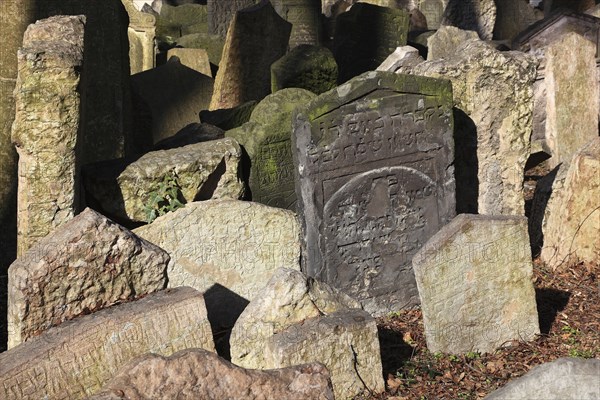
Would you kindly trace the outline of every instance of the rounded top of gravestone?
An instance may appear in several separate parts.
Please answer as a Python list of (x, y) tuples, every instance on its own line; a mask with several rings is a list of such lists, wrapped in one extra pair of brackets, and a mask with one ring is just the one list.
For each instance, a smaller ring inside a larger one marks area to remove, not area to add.
[(296, 47), (284, 56), (271, 65), (271, 70), (272, 74), (277, 82), (277, 88), (273, 87), (273, 91), (288, 87), (299, 87), (304, 88), (313, 92), (319, 94), (332, 89), (336, 85), (338, 74), (338, 66), (332, 53), (329, 49), (319, 46), (304, 44)]
[(310, 101), (317, 97), (315, 94), (307, 90), (298, 88), (287, 88), (270, 95), (261, 101), (254, 109), (250, 117), (250, 121), (266, 125), (275, 125), (283, 127), (287, 123), (291, 132), (291, 117), (293, 112), (297, 107), (305, 105)]

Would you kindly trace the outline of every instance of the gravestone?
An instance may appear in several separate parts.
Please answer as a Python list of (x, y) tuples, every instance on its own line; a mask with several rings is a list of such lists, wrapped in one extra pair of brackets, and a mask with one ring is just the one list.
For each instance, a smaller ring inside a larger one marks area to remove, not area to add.
[(337, 85), (338, 73), (338, 66), (330, 50), (324, 47), (308, 45), (299, 45), (271, 65), (271, 89), (273, 93), (284, 88), (303, 88), (316, 94), (320, 94), (332, 89)]
[(238, 127), (249, 121), (252, 112), (258, 103), (256, 100), (252, 100), (230, 109), (222, 109), (210, 111), (208, 110), (204, 110), (200, 111), (199, 116), (201, 122), (211, 124), (217, 126), (225, 131), (233, 129)]
[(436, 30), (440, 28), (441, 24), (442, 18), (447, 1), (439, 0), (423, 0), (419, 3), (418, 8), (426, 18), (427, 26), (428, 30)]
[(496, 16), (496, 5), (494, 0), (449, 0), (447, 4), (442, 18), (441, 25), (449, 25), (454, 26), (463, 30), (476, 31), (482, 40), (490, 40), (492, 39)]
[(132, 90), (135, 97), (141, 99), (134, 110), (137, 119), (147, 119), (144, 115), (145, 107), (139, 105), (145, 103), (149, 109), (151, 116), (151, 131), (148, 132), (143, 123), (136, 124), (136, 129), (134, 135), (137, 145), (140, 150), (146, 149), (155, 143), (173, 135), (190, 123), (197, 122), (198, 111), (208, 107), (213, 91), (214, 80), (210, 77), (200, 73), (182, 64), (177, 59), (171, 59), (164, 65), (132, 76)]
[(16, 112), (12, 132), (12, 139), (19, 155), (18, 172), (18, 207), (17, 256), (22, 255), (31, 245), (74, 216), (78, 207), (79, 173), (78, 169), (81, 159), (77, 159), (76, 148), (81, 146), (81, 71), (83, 66), (85, 17), (81, 16), (45, 18), (29, 26), (24, 34), (23, 47), (18, 53), (18, 74), (15, 92)]
[(576, 151), (585, 144), (598, 136), (598, 116), (600, 112), (598, 74), (596, 59), (597, 45), (575, 32), (570, 32), (550, 44), (545, 50), (546, 66), (545, 70), (546, 112), (545, 143), (552, 156), (548, 161), (550, 166), (554, 167), (562, 163), (568, 163)]
[(10, 350), (0, 354), (0, 398), (8, 400), (18, 400), (27, 398), (42, 399), (84, 399), (96, 392), (126, 364), (137, 357), (150, 353), (166, 356), (188, 348), (200, 348), (214, 352), (214, 345), (202, 293), (187, 287), (156, 292), (136, 301), (115, 306), (64, 323)]
[(459, 354), (470, 352), (491, 352), (513, 340), (532, 340), (539, 331), (539, 327), (535, 293), (532, 281), (532, 265), (526, 217), (512, 216), (492, 216), (461, 214), (432, 237), (413, 258), (413, 262), (421, 303), (428, 351)]
[(90, 209), (87, 209), (32, 246), (26, 253), (15, 261), (9, 269), (8, 329), (9, 333), (8, 348), (14, 347), (49, 328), (81, 315), (125, 301), (134, 299), (166, 287), (166, 273), (169, 257), (165, 251), (143, 240), (105, 217)]
[(407, 40), (409, 20), (408, 14), (405, 10), (388, 8), (365, 3), (357, 3), (350, 10), (338, 16), (336, 20), (333, 47), (333, 52), (339, 67), (339, 81), (344, 82), (355, 76), (367, 71), (374, 70), (398, 47), (406, 44)]
[(132, 0), (121, 0), (126, 10), (129, 17), (129, 24), (127, 32), (129, 40), (129, 61), (131, 74), (138, 73), (155, 67), (156, 59), (155, 37), (156, 35), (156, 17), (150, 14), (141, 12), (136, 8)]
[(305, 44), (314, 45), (320, 44), (321, 18), (320, 8), (321, 8), (320, 0), (272, 0), (273, 7), (280, 16), (287, 21), (292, 24), (292, 28), (289, 41), (289, 48), (292, 49), (299, 45)]
[(501, 40), (511, 40), (528, 27), (537, 21), (543, 18), (543, 12), (532, 7), (527, 0), (505, 0), (496, 2), (497, 12), (493, 35), (494, 39)]
[(250, 118), (250, 122), (230, 131), (226, 132), (226, 136), (236, 139), (243, 147), (248, 158), (245, 162), (249, 169), (248, 184), (252, 201), (275, 207), (283, 208), (295, 211), (296, 207), (296, 199), (293, 162), (291, 148), (292, 114), (295, 109), (304, 105), (317, 96), (305, 89), (290, 88), (281, 90), (268, 96), (257, 105)]
[(405, 70), (411, 71), (413, 67), (425, 61), (420, 55), (418, 50), (411, 46), (400, 46), (391, 54), (386, 59), (376, 70), (379, 71), (383, 71), (399, 73), (404, 73)]
[(453, 159), (452, 100), (450, 83), (442, 80), (383, 72), (371, 72), (362, 75), (320, 96), (299, 112), (294, 123), (292, 146), (297, 176), (298, 209), (304, 226), (303, 253), (303, 269), (307, 274), (341, 289), (361, 302), (366, 311), (378, 315), (419, 304), (410, 258), (428, 239), (453, 217), (455, 212)]
[(228, 32), (221, 60), (215, 81), (215, 88), (209, 110), (232, 108), (250, 100), (260, 100), (271, 92), (271, 81), (270, 66), (286, 53), (292, 25), (283, 19), (277, 14), (268, 0), (264, 0), (256, 6), (239, 11), (235, 14)]
[(224, 38), (227, 36), (228, 28), (237, 11), (250, 7), (257, 3), (257, 0), (229, 0), (225, 1), (221, 0), (207, 0), (208, 22), (208, 33), (218, 35)]
[(441, 26), (434, 34), (427, 38), (427, 60), (445, 59), (450, 58), (455, 54), (458, 47), (468, 40), (478, 40), (479, 38), (477, 32), (473, 31), (467, 31), (451, 26)]
[(207, 76), (212, 77), (212, 74), (208, 54), (206, 50), (200, 49), (172, 48), (167, 51), (167, 61), (172, 57), (177, 57), (181, 64)]
[(218, 66), (220, 62), (224, 45), (224, 39), (217, 35), (212, 35), (205, 33), (192, 33), (194, 34), (185, 35), (175, 40), (175, 46), (186, 48), (206, 49), (210, 63)]

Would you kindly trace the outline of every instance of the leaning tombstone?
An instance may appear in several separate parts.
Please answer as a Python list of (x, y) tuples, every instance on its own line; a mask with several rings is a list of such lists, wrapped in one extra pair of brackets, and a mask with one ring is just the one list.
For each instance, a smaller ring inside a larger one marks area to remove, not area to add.
[(268, 0), (264, 0), (256, 6), (239, 11), (235, 15), (228, 31), (222, 58), (215, 80), (215, 88), (209, 109), (213, 110), (227, 108), (232, 108), (250, 100), (260, 100), (271, 93), (270, 74), (270, 65), (283, 56), (286, 52), (292, 25), (284, 20), (277, 14)]
[(471, 0), (467, 1), (461, 0), (449, 0), (444, 10), (441, 25), (449, 25), (454, 26), (463, 30), (476, 31), (482, 40), (491, 40), (493, 36), (493, 31), (496, 18), (496, 5), (494, 0)]
[(409, 20), (408, 13), (403, 10), (377, 6), (365, 3), (357, 3), (347, 12), (342, 14), (336, 18), (333, 52), (339, 67), (339, 81), (344, 82), (355, 76), (367, 71), (374, 70), (398, 47), (406, 45), (407, 40)]
[(128, 362), (140, 356), (151, 353), (167, 356), (187, 348), (200, 348), (214, 352), (214, 345), (202, 293), (187, 287), (158, 291), (136, 301), (117, 305), (64, 323), (10, 350), (0, 354), (0, 398), (8, 400), (32, 399), (84, 399), (98, 391)]
[(257, 3), (259, 0), (230, 0), (226, 1), (220, 0), (207, 0), (208, 24), (208, 33), (216, 35), (226, 38), (229, 26), (237, 11), (250, 7)]
[(527, 221), (525, 217), (511, 216), (492, 216), (461, 214), (432, 237), (412, 259), (420, 297), (428, 351), (459, 354), (470, 352), (491, 352), (513, 340), (532, 340), (539, 331), (539, 326), (535, 292), (532, 281), (533, 269), (527, 231)]
[(84, 52), (85, 16), (60, 16), (41, 20), (27, 28), (23, 41), (23, 46), (18, 53), (18, 73), (15, 91), (16, 114), (12, 129), (12, 139), (19, 155), (18, 167), (17, 220), (17, 256), (21, 255), (37, 241), (73, 217), (79, 206), (79, 166), (82, 160), (77, 157), (76, 148), (81, 146), (81, 120), (82, 108), (80, 91)]
[(296, 189), (299, 213), (303, 222), (303, 269), (307, 274), (342, 290), (359, 300), (368, 312), (379, 315), (418, 304), (419, 300), (410, 259), (422, 245), (455, 215), (454, 175), (453, 166), (452, 93), (449, 81), (383, 72), (368, 72), (333, 90), (323, 94), (299, 111), (295, 119), (292, 146), (297, 177)]
[(296, 199), (293, 160), (291, 146), (292, 114), (296, 108), (304, 105), (316, 97), (313, 93), (303, 89), (290, 88), (281, 90), (268, 96), (257, 105), (250, 118), (250, 122), (238, 128), (226, 132), (226, 136), (236, 139), (243, 147), (248, 158), (245, 162), (249, 188), (252, 201), (275, 207), (283, 208), (295, 211), (296, 207)]
[(271, 91), (274, 93), (279, 90), (286, 88), (303, 88), (316, 94), (320, 94), (332, 89), (337, 85), (338, 75), (338, 66), (330, 50), (324, 47), (308, 45), (299, 45), (284, 56), (271, 65)]
[(164, 250), (136, 236), (131, 232), (92, 210), (87, 209), (37, 243), (9, 267), (8, 328), (9, 336), (8, 347), (11, 348), (41, 333), (51, 327), (81, 315), (125, 301), (137, 298), (166, 287), (166, 272), (169, 256)]
[(321, 19), (320, 7), (321, 8), (320, 0), (272, 0), (273, 7), (281, 17), (292, 24), (292, 28), (289, 41), (289, 48), (292, 49), (302, 44), (317, 45), (320, 43)]

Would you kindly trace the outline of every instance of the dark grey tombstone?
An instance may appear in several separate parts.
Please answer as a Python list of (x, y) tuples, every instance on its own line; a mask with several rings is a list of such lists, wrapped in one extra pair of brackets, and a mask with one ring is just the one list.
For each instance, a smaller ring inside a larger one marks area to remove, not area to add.
[(218, 35), (224, 38), (226, 37), (229, 25), (237, 11), (251, 6), (259, 2), (255, 0), (207, 0), (208, 18), (208, 33)]
[(321, 20), (321, 4), (320, 0), (271, 0), (272, 5), (278, 14), (284, 19), (292, 24), (292, 29), (289, 42), (289, 48), (292, 49), (297, 46), (303, 44), (318, 45), (320, 42)]
[(409, 26), (409, 14), (404, 10), (378, 6), (366, 3), (357, 3), (348, 11), (336, 17), (333, 50), (334, 55), (339, 67), (339, 76), (340, 82), (344, 82), (353, 77), (367, 71), (374, 70), (398, 47), (406, 45)]
[(303, 269), (305, 273), (341, 289), (361, 302), (368, 312), (378, 315), (417, 305), (419, 300), (411, 259), (424, 243), (455, 215), (455, 186), (453, 165), (453, 134), (452, 93), (450, 81), (384, 72), (368, 72), (320, 96), (296, 113), (292, 140), (299, 214), (303, 223)]

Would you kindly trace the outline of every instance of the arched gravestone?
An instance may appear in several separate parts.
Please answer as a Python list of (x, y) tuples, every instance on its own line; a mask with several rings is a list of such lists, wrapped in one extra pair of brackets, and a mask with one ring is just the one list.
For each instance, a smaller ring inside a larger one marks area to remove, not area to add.
[(341, 289), (361, 302), (366, 310), (377, 316), (419, 303), (411, 259), (424, 243), (455, 215), (455, 184), (452, 164), (454, 152), (451, 85), (449, 81), (383, 72), (368, 72), (320, 96), (296, 113), (292, 142), (297, 182), (298, 209), (303, 223), (303, 268), (306, 273)]

